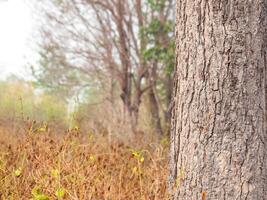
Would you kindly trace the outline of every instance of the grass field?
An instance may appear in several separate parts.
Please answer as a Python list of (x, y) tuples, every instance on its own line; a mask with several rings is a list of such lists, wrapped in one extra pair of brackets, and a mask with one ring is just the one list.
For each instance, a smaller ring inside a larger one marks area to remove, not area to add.
[(63, 134), (57, 134), (40, 130), (35, 132), (27, 131), (24, 133), (15, 133), (2, 128), (0, 131), (0, 199), (5, 200), (9, 199), (20, 200), (26, 199), (39, 200), (53, 199), (98, 200), (161, 200), (168, 199), (166, 185), (167, 172), (168, 148), (166, 142), (159, 144), (149, 142), (145, 144), (141, 144), (142, 139), (128, 144), (115, 139), (111, 141), (104, 137), (99, 137), (93, 134), (87, 134), (81, 133), (77, 130), (69, 131)]

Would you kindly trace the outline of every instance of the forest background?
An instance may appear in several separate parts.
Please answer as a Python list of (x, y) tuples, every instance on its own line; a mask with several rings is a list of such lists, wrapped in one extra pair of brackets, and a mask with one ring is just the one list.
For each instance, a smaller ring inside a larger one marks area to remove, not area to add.
[(61, 199), (167, 199), (167, 163), (168, 141), (170, 118), (172, 85), (174, 69), (174, 0), (58, 0), (36, 1), (27, 0), (28, 5), (33, 9), (36, 22), (33, 39), (35, 43), (34, 50), (35, 62), (29, 61), (25, 66), (21, 66), (29, 71), (28, 75), (11, 75), (0, 80), (0, 199), (32, 199), (36, 200)]

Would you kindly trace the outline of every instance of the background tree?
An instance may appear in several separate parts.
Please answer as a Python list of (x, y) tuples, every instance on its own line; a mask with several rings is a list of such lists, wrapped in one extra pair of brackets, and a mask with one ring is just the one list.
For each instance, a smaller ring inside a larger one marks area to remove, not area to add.
[(267, 195), (266, 189), (267, 185), (266, 134), (266, 92), (267, 8), (267, 2), (262, 0), (253, 1), (187, 1), (177, 1), (176, 52), (176, 69), (173, 102), (171, 139), (170, 184), (174, 195), (173, 199), (265, 199)]
[(172, 0), (162, 0), (130, 1), (114, 0), (116, 1), (78, 0), (56, 1), (51, 0), (39, 4), (42, 12), (47, 20), (42, 26), (41, 33), (44, 39), (39, 43), (45, 53), (41, 53), (41, 65), (34, 69), (36, 76), (40, 83), (49, 81), (51, 86), (61, 85), (65, 84), (68, 92), (71, 87), (72, 89), (93, 87), (95, 83), (104, 98), (113, 104), (119, 94), (123, 106), (125, 122), (131, 123), (134, 131), (138, 124), (140, 106), (143, 98), (148, 94), (152, 125), (160, 136), (163, 133), (160, 120), (161, 117), (165, 116), (167, 122), (167, 109), (170, 99), (170, 88), (172, 69), (173, 52), (172, 31), (173, 4)]
[(142, 26), (141, 33), (141, 41), (146, 44), (141, 50), (143, 58), (145, 64), (150, 66), (148, 72), (146, 76), (146, 83), (150, 86), (148, 92), (149, 104), (150, 110), (152, 117), (152, 123), (156, 130), (156, 132), (162, 134), (161, 122), (160, 117), (160, 109), (164, 114), (165, 120), (165, 124), (169, 124), (169, 114), (168, 109), (171, 99), (172, 75), (173, 68), (174, 64), (174, 53), (173, 30), (173, 21), (169, 15), (173, 15), (171, 8), (172, 7), (166, 6), (165, 1), (147, 1), (148, 6), (150, 10), (148, 14), (149, 16), (146, 24)]

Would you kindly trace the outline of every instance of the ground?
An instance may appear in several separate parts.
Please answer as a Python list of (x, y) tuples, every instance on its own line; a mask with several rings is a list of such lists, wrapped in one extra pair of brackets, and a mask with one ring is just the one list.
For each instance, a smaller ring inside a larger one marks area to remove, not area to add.
[(77, 130), (67, 131), (63, 134), (57, 134), (41, 129), (35, 132), (27, 131), (18, 131), (21, 133), (16, 133), (8, 129), (0, 128), (0, 199), (22, 199), (44, 200), (49, 199), (104, 200), (162, 200), (167, 199), (167, 191), (166, 186), (168, 151), (167, 145), (164, 141), (160, 144), (156, 143), (141, 144), (137, 141), (130, 145), (118, 140), (108, 141), (106, 137), (101, 137), (91, 133), (81, 133)]

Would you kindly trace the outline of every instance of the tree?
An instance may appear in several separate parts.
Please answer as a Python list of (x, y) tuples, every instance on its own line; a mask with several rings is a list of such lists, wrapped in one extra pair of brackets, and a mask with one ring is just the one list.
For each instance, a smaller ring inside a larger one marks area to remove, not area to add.
[(266, 145), (267, 141), (266, 128), (266, 79), (267, 27), (267, 2), (263, 0), (251, 1), (204, 1), (182, 0), (177, 2), (176, 53), (176, 63), (173, 98), (172, 103), (170, 169), (170, 188), (173, 193), (173, 199), (267, 199), (267, 156)]
[[(143, 45), (141, 49), (144, 64), (150, 66), (146, 75), (146, 83), (150, 86), (148, 90), (148, 95), (150, 112), (152, 116), (152, 123), (156, 133), (159, 135), (163, 134), (161, 123), (160, 110), (164, 113), (165, 120), (165, 124), (169, 124), (169, 112), (167, 111), (170, 103), (171, 97), (171, 92), (172, 74), (174, 63), (174, 58), (173, 25), (172, 12), (170, 6), (172, 6), (172, 0), (167, 5), (165, 0), (147, 0), (147, 5), (149, 8), (149, 17), (146, 17), (146, 24), (141, 26), (141, 42)], [(141, 17), (140, 21), (143, 19)]]
[[(160, 118), (161, 111), (166, 113), (168, 106), (170, 93), (168, 89), (171, 78), (172, 64), (173, 51), (172, 32), (173, 0), (138, 0), (134, 1), (110, 0), (105, 1), (97, 0), (71, 0), (61, 1), (49, 0), (51, 1), (41, 2), (41, 8), (46, 20), (41, 29), (42, 39), (40, 46), (44, 49), (45, 54), (42, 54), (41, 73), (36, 73), (39, 81), (45, 80), (50, 82), (49, 86), (55, 86), (64, 83), (68, 91), (73, 82), (80, 84), (79, 77), (82, 74), (88, 82), (97, 78), (110, 91), (103, 92), (103, 87), (101, 87), (101, 92), (108, 94), (106, 98), (113, 102), (115, 92), (113, 90), (118, 90), (119, 96), (123, 105), (125, 116), (135, 129), (138, 125), (139, 111), (142, 99), (147, 93), (150, 100), (151, 108), (152, 123), (156, 128), (158, 134), (162, 134)], [(46, 56), (48, 51), (50, 56)], [(86, 85), (86, 81), (81, 82)], [(70, 73), (61, 73), (65, 71)]]

